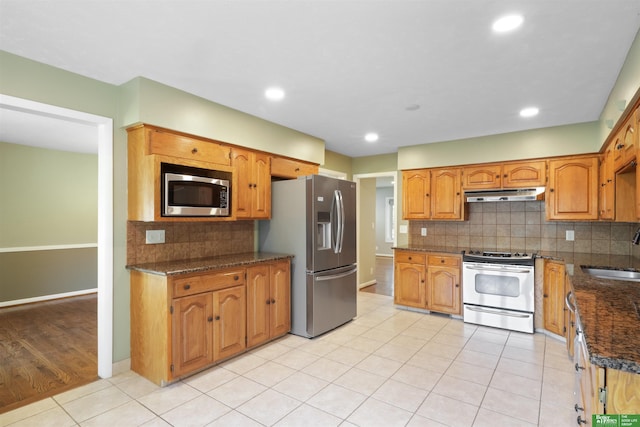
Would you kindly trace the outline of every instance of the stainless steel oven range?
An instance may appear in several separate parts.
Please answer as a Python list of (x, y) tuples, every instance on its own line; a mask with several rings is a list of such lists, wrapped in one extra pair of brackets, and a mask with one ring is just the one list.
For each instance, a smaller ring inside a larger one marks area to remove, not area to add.
[(530, 333), (534, 333), (534, 319), (535, 305), (534, 286), (535, 278), (534, 274), (535, 254), (500, 252), (472, 251), (463, 253), (463, 316), (464, 322)]

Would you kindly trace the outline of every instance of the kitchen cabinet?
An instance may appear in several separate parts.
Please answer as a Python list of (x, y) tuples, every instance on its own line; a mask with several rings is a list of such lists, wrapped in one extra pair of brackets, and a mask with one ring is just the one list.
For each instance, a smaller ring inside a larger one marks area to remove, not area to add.
[(461, 261), (459, 256), (420, 252), (403, 250), (394, 252), (394, 303), (400, 305), (451, 314), (460, 314), (461, 306), (460, 267)]
[(281, 262), (268, 265), (263, 265), (247, 268), (247, 347), (253, 347), (266, 341), (285, 334), (290, 331), (291, 325), (290, 281), (291, 279), (289, 262)]
[(598, 169), (599, 161), (597, 155), (577, 156), (562, 158), (549, 159), (549, 184), (546, 190), (546, 220), (598, 220)]
[(557, 335), (563, 336), (565, 332), (565, 267), (564, 263), (551, 260), (545, 260), (544, 265), (543, 292), (543, 309), (544, 329)]
[(636, 158), (636, 142), (638, 137), (635, 116), (633, 113), (627, 117), (622, 126), (622, 127), (614, 139), (613, 143), (614, 149), (614, 168), (617, 171), (626, 166)]
[(316, 164), (305, 162), (299, 160), (286, 158), (278, 156), (273, 156), (271, 159), (271, 176), (287, 179), (294, 179), (301, 176), (313, 175), (318, 173), (318, 165)]
[(269, 315), (269, 335), (260, 339), (259, 344), (288, 333), (290, 323), (290, 260), (278, 260), (234, 268), (224, 268), (189, 274), (164, 275), (135, 270), (130, 271), (131, 355), (131, 369), (153, 382), (162, 386), (246, 351), (248, 329), (248, 323), (254, 313), (248, 313), (252, 299), (248, 298), (254, 290), (250, 283), (254, 276), (247, 277), (247, 271), (265, 271), (269, 300), (276, 300)]
[(613, 143), (609, 143), (600, 158), (600, 169), (599, 206), (599, 219), (604, 220), (614, 220), (615, 216), (615, 178), (613, 158), (614, 145)]
[(464, 209), (461, 191), (461, 168), (435, 168), (403, 171), (403, 194), (402, 199), (404, 219), (464, 220)]
[(237, 179), (237, 189), (234, 208), (238, 219), (269, 219), (271, 215), (271, 181), (270, 162), (271, 158), (268, 154), (240, 148), (234, 147), (231, 151), (232, 164), (235, 168)]
[[(161, 212), (161, 198), (162, 184), (160, 180), (162, 163), (172, 164), (226, 172), (232, 172), (230, 152), (232, 148), (220, 142), (194, 137), (148, 125), (139, 125), (127, 129), (128, 135), (128, 220), (143, 221), (189, 222), (212, 221), (235, 221), (235, 211), (228, 217), (162, 217)], [(236, 174), (232, 174), (232, 209), (236, 195)]]
[(524, 188), (541, 187), (546, 184), (546, 160), (533, 160), (529, 161), (523, 161), (485, 164), (466, 166), (462, 168), (463, 188), (470, 190), (511, 188)]
[(394, 262), (394, 304), (420, 308), (426, 308), (426, 256), (424, 253), (404, 251), (395, 251)]
[(460, 270), (461, 262), (460, 256), (436, 255), (429, 254), (427, 257), (427, 284), (428, 292), (426, 308), (434, 311), (452, 314), (461, 314), (461, 272)]

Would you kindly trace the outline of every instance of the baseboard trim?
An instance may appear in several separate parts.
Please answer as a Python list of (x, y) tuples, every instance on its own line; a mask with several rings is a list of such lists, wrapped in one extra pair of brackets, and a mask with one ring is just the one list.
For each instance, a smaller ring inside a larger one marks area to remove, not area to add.
[(52, 300), (95, 293), (99, 290), (97, 288), (89, 289), (64, 293), (48, 295), (10, 301), (0, 302), (0, 308), (27, 304), (32, 303)]
[(373, 285), (377, 283), (378, 282), (374, 279), (367, 282), (362, 283), (358, 285), (358, 289), (362, 289), (362, 288)]

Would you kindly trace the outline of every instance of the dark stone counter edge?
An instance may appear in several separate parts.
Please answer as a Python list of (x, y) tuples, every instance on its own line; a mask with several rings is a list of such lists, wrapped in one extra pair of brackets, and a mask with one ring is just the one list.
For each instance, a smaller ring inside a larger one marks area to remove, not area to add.
[(126, 265), (127, 269), (156, 275), (169, 276), (202, 272), (219, 269), (253, 265), (259, 263), (290, 259), (295, 256), (288, 254), (269, 253), (261, 252), (256, 252), (254, 253), (248, 253), (205, 258), (160, 262)]

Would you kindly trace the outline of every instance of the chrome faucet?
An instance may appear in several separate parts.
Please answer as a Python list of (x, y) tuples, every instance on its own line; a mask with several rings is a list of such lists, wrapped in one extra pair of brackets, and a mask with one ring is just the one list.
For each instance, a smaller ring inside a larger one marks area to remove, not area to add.
[(639, 227), (637, 231), (636, 231), (634, 236), (632, 240), (632, 244), (637, 245), (639, 245), (640, 243), (640, 229)]

